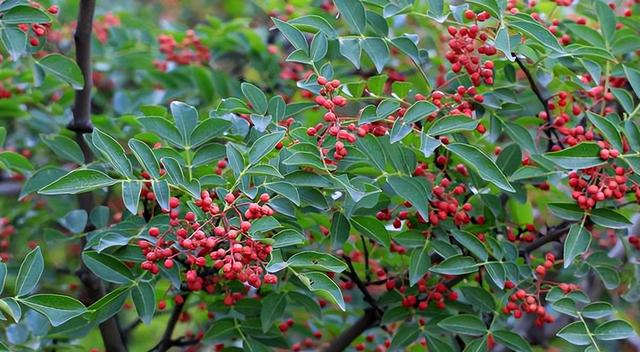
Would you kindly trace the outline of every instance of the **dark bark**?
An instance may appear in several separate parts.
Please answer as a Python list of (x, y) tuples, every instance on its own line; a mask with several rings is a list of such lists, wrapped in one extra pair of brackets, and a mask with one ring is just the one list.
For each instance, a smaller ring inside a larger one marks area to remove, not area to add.
[(182, 313), (184, 307), (188, 298), (188, 294), (183, 295), (184, 301), (180, 304), (175, 305), (164, 332), (162, 337), (159, 343), (153, 348), (150, 351), (164, 352), (168, 350), (182, 340), (172, 340), (172, 335)]
[[(94, 159), (90, 148), (83, 137), (84, 133), (91, 133), (93, 129), (90, 118), (91, 112), (92, 73), (91, 60), (91, 40), (93, 19), (96, 0), (81, 0), (77, 20), (77, 26), (74, 37), (76, 52), (76, 61), (84, 77), (84, 87), (80, 90), (76, 90), (74, 103), (72, 108), (73, 118), (66, 128), (76, 133), (76, 140), (81, 148), (88, 164)], [(83, 284), (83, 295), (86, 299), (84, 303), (89, 305), (97, 301), (107, 293), (102, 281), (89, 270), (83, 263), (78, 270), (77, 275)], [(116, 315), (99, 325), (106, 352), (126, 352), (127, 348), (123, 342), (121, 331)], [(95, 199), (91, 192), (78, 195), (78, 206), (89, 214), (95, 205)], [(82, 237), (82, 246), (86, 246), (86, 239)], [(93, 228), (86, 228), (85, 231), (89, 231)]]

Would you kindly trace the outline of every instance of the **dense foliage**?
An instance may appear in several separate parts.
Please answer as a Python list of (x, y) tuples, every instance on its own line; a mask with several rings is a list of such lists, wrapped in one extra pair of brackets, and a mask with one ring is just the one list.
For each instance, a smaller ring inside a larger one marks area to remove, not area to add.
[(60, 1), (0, 0), (0, 259), (0, 346), (7, 350), (197, 351), (340, 350), (517, 351), (639, 351), (640, 229), (634, 224), (640, 201), (640, 5), (631, 0), (431, 0), (153, 1)]

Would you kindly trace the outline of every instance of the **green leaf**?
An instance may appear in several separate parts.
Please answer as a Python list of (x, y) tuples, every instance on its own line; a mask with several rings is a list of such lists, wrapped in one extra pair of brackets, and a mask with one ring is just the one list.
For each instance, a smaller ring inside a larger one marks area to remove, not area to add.
[(302, 32), (297, 29), (288, 23), (280, 20), (276, 18), (272, 17), (272, 20), (278, 29), (296, 49), (301, 50), (306, 54), (309, 52), (308, 42)]
[(440, 140), (432, 137), (424, 133), (421, 133), (420, 148), (420, 149), (425, 157), (430, 157), (437, 148), (442, 144)]
[(532, 349), (529, 343), (523, 338), (519, 335), (513, 332), (505, 330), (500, 330), (494, 331), (492, 333), (496, 341), (504, 345), (514, 351), (519, 352), (531, 352)]
[(0, 33), (0, 39), (4, 45), (8, 53), (10, 54), (13, 61), (17, 61), (21, 56), (25, 54), (27, 46), (27, 34), (23, 31), (16, 27), (10, 26), (12, 27), (5, 27)]
[[(632, 95), (625, 89), (619, 88), (611, 88), (611, 91), (615, 97), (622, 106), (626, 113), (631, 114), (634, 110), (634, 104)], [(629, 116), (632, 117), (634, 116)]]
[(39, 9), (32, 6), (20, 5), (21, 6), (16, 6), (7, 11), (3, 14), (2, 21), (5, 24), (34, 24), (50, 23), (51, 19), (45, 12)]
[(403, 324), (397, 329), (395, 334), (392, 339), (389, 349), (391, 351), (404, 350), (402, 349), (417, 340), (420, 334), (420, 329), (416, 323), (407, 322)]
[(379, 120), (388, 118), (388, 116), (394, 113), (400, 109), (400, 103), (395, 100), (390, 99), (386, 99), (380, 102), (376, 108), (376, 119)]
[(131, 149), (134, 155), (139, 162), (142, 167), (146, 171), (154, 178), (160, 178), (160, 169), (158, 161), (155, 155), (150, 147), (145, 143), (136, 139), (132, 139), (128, 141), (128, 145)]
[(576, 302), (572, 299), (568, 297), (564, 297), (552, 303), (552, 306), (554, 310), (560, 313), (571, 316), (576, 318), (580, 316), (579, 315), (576, 306)]
[(632, 326), (627, 322), (623, 320), (617, 319), (605, 322), (596, 327), (593, 332), (594, 336), (599, 340), (605, 341), (618, 340), (624, 339), (632, 337), (636, 335)]
[(346, 217), (340, 212), (334, 212), (331, 223), (330, 235), (332, 246), (332, 248), (337, 249), (342, 248), (343, 244), (348, 240), (350, 229), (350, 224)]
[(448, 317), (438, 322), (438, 326), (448, 331), (461, 334), (477, 336), (485, 334), (487, 330), (486, 326), (477, 316), (469, 314), (458, 314), (460, 315), (452, 316)]
[(577, 221), (581, 220), (584, 216), (584, 210), (578, 206), (574, 203), (548, 203), (547, 205), (550, 211), (556, 216), (563, 219), (568, 220)]
[(584, 317), (592, 319), (598, 319), (603, 318), (612, 314), (614, 310), (614, 308), (610, 303), (606, 302), (594, 302), (589, 304), (583, 308), (581, 313)]
[(515, 58), (512, 53), (511, 45), (507, 27), (503, 25), (499, 29), (496, 34), (495, 41), (495, 45), (496, 49), (500, 50), (511, 62), (515, 61)]
[(119, 173), (123, 176), (132, 176), (132, 166), (130, 160), (127, 158), (123, 148), (115, 139), (96, 128), (94, 128), (91, 140), (94, 145), (110, 163), (116, 170)]
[(496, 165), (486, 154), (476, 147), (467, 144), (459, 143), (453, 143), (445, 146), (450, 151), (459, 157), (470, 167), (476, 171), (485, 180), (492, 183), (499, 188), (508, 192), (515, 192), (515, 190), (506, 177)]
[(504, 129), (511, 139), (515, 141), (521, 147), (534, 154), (537, 154), (536, 144), (533, 138), (527, 129), (518, 124), (510, 122), (503, 122)]
[(68, 137), (61, 135), (52, 135), (48, 136), (42, 135), (41, 138), (42, 140), (56, 155), (65, 160), (71, 161), (75, 163), (80, 165), (84, 164), (84, 156), (82, 151), (79, 146), (75, 141)]
[(300, 205), (300, 196), (297, 188), (293, 184), (283, 181), (279, 181), (281, 182), (276, 182), (265, 184), (264, 185), (266, 188), (285, 197), (298, 206)]
[(637, 97), (640, 97), (640, 71), (637, 70), (633, 68), (623, 65), (623, 68), (626, 76), (634, 92)]
[(504, 264), (495, 262), (497, 263), (487, 263), (485, 266), (487, 273), (494, 283), (498, 288), (504, 288), (505, 283), (506, 279), (506, 272)]
[(88, 307), (88, 310), (94, 312), (93, 320), (98, 323), (102, 323), (116, 314), (122, 309), (125, 302), (129, 295), (130, 287), (128, 286), (121, 286), (106, 294), (97, 301)]
[(24, 172), (25, 171), (29, 171), (33, 169), (33, 167), (29, 161), (22, 155), (15, 152), (9, 151), (2, 151), (0, 154), (0, 168), (5, 167), (10, 170), (16, 170)]
[(0, 294), (3, 292), (6, 281), (7, 273), (7, 267), (5, 263), (1, 261), (0, 266)]
[(161, 181), (156, 181), (152, 182), (152, 189), (156, 197), (156, 201), (163, 210), (169, 210), (169, 206), (170, 190), (168, 182), (164, 180), (159, 180)]
[(16, 279), (14, 291), (17, 297), (20, 297), (30, 293), (35, 289), (42, 274), (44, 269), (44, 261), (40, 247), (36, 247), (26, 255), (22, 262)]
[(319, 31), (313, 38), (310, 49), (310, 55), (311, 59), (315, 62), (320, 62), (324, 58), (327, 53), (328, 47), (328, 41), (326, 35)]
[(262, 304), (260, 314), (261, 323), (263, 332), (269, 331), (272, 326), (274, 322), (281, 319), (283, 315), (287, 305), (287, 300), (285, 294), (277, 293), (273, 293), (268, 295), (262, 300)]
[(413, 249), (410, 256), (409, 267), (409, 274), (410, 286), (414, 286), (428, 271), (431, 264), (430, 256), (428, 252), (428, 242), (426, 242), (422, 248), (417, 248)]
[(558, 330), (557, 336), (573, 344), (581, 346), (585, 345), (589, 345), (591, 342), (589, 335), (589, 332), (585, 324), (579, 321), (567, 325), (559, 331)]
[(611, 209), (605, 208), (599, 208), (592, 211), (590, 215), (591, 220), (598, 225), (606, 228), (623, 229), (629, 227), (632, 223), (627, 217), (616, 211)]
[(388, 183), (396, 194), (405, 200), (410, 202), (414, 208), (416, 208), (423, 219), (429, 219), (428, 208), (428, 193), (427, 186), (424, 184), (417, 178), (406, 176), (400, 176), (392, 175), (387, 177), (387, 181)]
[(286, 104), (283, 98), (279, 95), (275, 95), (269, 100), (268, 107), (268, 113), (272, 116), (275, 121), (279, 121), (285, 118), (286, 112)]
[(320, 16), (316, 15), (305, 15), (291, 19), (288, 23), (295, 26), (303, 31), (311, 32), (315, 31), (324, 33), (329, 39), (335, 39), (337, 36), (337, 31), (327, 20)]
[(178, 130), (171, 122), (164, 118), (160, 117), (150, 116), (145, 117), (141, 117), (136, 120), (148, 131), (159, 136), (175, 146), (179, 147), (183, 147), (182, 142), (182, 136)]
[(226, 143), (226, 154), (230, 167), (234, 173), (237, 177), (243, 169), (244, 170), (245, 166), (245, 162), (243, 154), (240, 151), (237, 146), (231, 143)]
[(232, 317), (224, 317), (226, 318), (218, 319), (214, 320), (211, 325), (205, 333), (203, 340), (209, 340), (220, 341), (226, 338), (238, 335), (237, 325)]
[(453, 236), (459, 243), (470, 251), (475, 256), (482, 261), (488, 261), (488, 253), (483, 243), (473, 234), (466, 231), (458, 230), (452, 230), (451, 232)]
[(256, 140), (251, 147), (249, 151), (249, 160), (250, 166), (258, 162), (265, 156), (274, 149), (277, 143), (281, 141), (285, 134), (284, 130), (264, 135)]
[(386, 229), (383, 224), (376, 219), (371, 217), (361, 216), (356, 216), (349, 219), (352, 226), (363, 235), (381, 244), (386, 248), (389, 248), (390, 244), (390, 237)]
[(88, 216), (85, 210), (79, 209), (75, 209), (66, 214), (66, 215), (58, 220), (61, 225), (72, 233), (76, 234), (81, 232), (84, 230), (88, 220)]
[(619, 151), (623, 151), (622, 138), (621, 140), (620, 134), (615, 125), (605, 118), (592, 112), (588, 111), (586, 113), (589, 120), (597, 129), (601, 131), (603, 135), (610, 144)]
[(340, 54), (350, 61), (356, 69), (360, 69), (361, 63), (360, 63), (362, 47), (361, 46), (361, 40), (358, 38), (342, 38), (342, 36), (339, 40), (339, 50)]
[(384, 171), (386, 166), (386, 155), (383, 147), (379, 139), (371, 134), (367, 134), (365, 137), (357, 139), (356, 144), (359, 150), (363, 152), (373, 163), (380, 171)]
[(566, 169), (585, 169), (603, 164), (605, 161), (598, 156), (601, 149), (597, 144), (588, 142), (583, 142), (581, 143), (569, 148), (554, 152), (545, 153), (544, 156), (559, 166)]
[(35, 61), (37, 65), (44, 69), (46, 72), (67, 83), (77, 90), (82, 89), (84, 83), (84, 79), (81, 71), (75, 61), (61, 54), (53, 53), (55, 54), (50, 54), (37, 61)]
[(476, 263), (474, 259), (471, 257), (460, 255), (455, 255), (446, 259), (440, 263), (436, 265), (431, 267), (430, 270), (435, 273), (449, 275), (461, 275), (476, 272), (480, 264)]
[(198, 111), (193, 107), (180, 101), (173, 101), (169, 106), (177, 128), (182, 138), (182, 144), (188, 147), (191, 143), (190, 138), (198, 123)]
[(190, 139), (191, 148), (197, 147), (207, 142), (216, 137), (222, 136), (231, 126), (233, 124), (231, 122), (220, 118), (208, 118), (198, 124), (191, 134)]
[(492, 312), (496, 310), (496, 304), (493, 296), (482, 287), (461, 287), (461, 291), (465, 298), (474, 308), (484, 312)]
[(595, 11), (597, 15), (600, 29), (603, 34), (608, 48), (613, 39), (616, 32), (616, 19), (615, 15), (613, 11), (605, 2), (599, 1), (594, 1)]
[(431, 136), (436, 136), (455, 132), (466, 131), (470, 131), (475, 130), (479, 122), (478, 120), (475, 120), (465, 115), (448, 115), (450, 116), (445, 116), (435, 121), (427, 130), (427, 134)]
[(87, 311), (86, 307), (79, 301), (72, 297), (54, 294), (38, 294), (20, 300), (20, 302), (32, 309), (44, 315), (50, 322), (53, 327), (58, 326), (74, 318), (83, 314)]
[(351, 30), (356, 32), (360, 34), (364, 34), (365, 32), (367, 20), (364, 6), (360, 0), (334, 0), (334, 3), (341, 15), (344, 19)]
[(76, 194), (91, 191), (96, 189), (110, 186), (118, 182), (118, 181), (99, 171), (90, 169), (77, 169), (72, 171), (53, 182), (41, 189), (38, 193), (45, 195)]
[(378, 73), (382, 73), (387, 62), (389, 61), (390, 57), (389, 47), (385, 41), (379, 38), (375, 37), (369, 37), (362, 40), (361, 44), (362, 48), (367, 54), (370, 58), (374, 64)]
[(287, 264), (292, 267), (301, 267), (310, 270), (329, 271), (338, 273), (347, 270), (347, 265), (342, 261), (336, 257), (330, 254), (314, 251), (303, 251), (295, 254), (287, 260)]
[(342, 293), (338, 285), (325, 274), (320, 272), (310, 272), (306, 273), (300, 273), (299, 277), (308, 288), (322, 297), (330, 300), (339, 306), (341, 310), (345, 311), (345, 304)]
[(301, 244), (305, 242), (307, 238), (303, 234), (298, 231), (291, 229), (286, 229), (279, 232), (272, 237), (273, 241), (272, 248), (279, 248)]
[(85, 265), (97, 276), (108, 282), (119, 284), (123, 284), (131, 282), (134, 278), (129, 268), (117, 258), (109, 254), (92, 251), (87, 251), (82, 253), (82, 259)]
[(582, 226), (578, 224), (573, 224), (570, 228), (569, 232), (565, 240), (564, 245), (564, 268), (568, 268), (571, 264), (575, 257), (583, 253), (588, 249), (591, 242), (591, 234)]
[(560, 45), (555, 37), (549, 30), (533, 19), (530, 15), (522, 13), (514, 16), (507, 16), (509, 26), (527, 35), (527, 38), (531, 39), (556, 52), (562, 53), (563, 49)]
[(268, 104), (267, 99), (264, 93), (259, 88), (252, 84), (247, 82), (241, 83), (241, 89), (246, 99), (250, 102), (252, 107), (254, 111), (261, 115), (265, 114), (267, 112)]
[(0, 125), (0, 147), (3, 147), (6, 139), (7, 132), (5, 127), (1, 127)]
[(253, 166), (252, 166), (246, 170), (245, 174), (248, 175), (271, 176), (279, 178), (285, 178), (278, 169), (271, 165), (267, 164), (258, 164)]
[(156, 299), (154, 290), (154, 286), (147, 282), (141, 281), (136, 286), (132, 288), (131, 293), (132, 299), (135, 305), (136, 310), (141, 320), (147, 325), (151, 324), (155, 312), (156, 306)]
[(123, 181), (122, 186), (122, 199), (125, 206), (132, 214), (137, 215), (140, 196), (142, 188), (142, 182), (136, 181)]
[(403, 117), (403, 121), (406, 123), (413, 123), (421, 120), (425, 118), (432, 113), (437, 111), (437, 107), (431, 103), (426, 101), (417, 101), (412, 105), (408, 108)]

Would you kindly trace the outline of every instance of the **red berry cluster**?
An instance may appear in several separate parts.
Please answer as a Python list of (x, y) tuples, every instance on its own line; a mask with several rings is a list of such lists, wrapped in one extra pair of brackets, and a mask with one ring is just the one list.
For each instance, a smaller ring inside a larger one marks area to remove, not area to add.
[[(184, 267), (186, 284), (191, 291), (198, 291), (204, 289), (208, 292), (214, 292), (216, 284), (224, 280), (237, 281), (259, 288), (263, 281), (268, 284), (274, 284), (278, 281), (275, 275), (265, 273), (263, 267), (267, 261), (272, 247), (254, 240), (247, 234), (251, 227), (251, 220), (273, 215), (273, 211), (268, 205), (249, 202), (245, 204), (237, 204), (235, 195), (229, 193), (224, 199), (224, 207), (215, 194), (203, 191), (200, 198), (194, 202), (206, 215), (205, 222), (199, 222), (193, 212), (188, 212), (182, 216), (178, 210), (181, 202), (176, 198), (170, 198), (169, 229), (162, 233), (158, 227), (151, 227), (147, 232), (155, 241), (140, 240), (138, 244), (147, 259), (140, 266), (156, 275), (159, 271), (158, 262), (162, 261), (165, 268), (172, 268), (178, 260)], [(232, 224), (227, 215), (227, 211), (240, 218), (239, 224)], [(229, 294), (225, 299), (225, 304), (232, 304), (239, 298)], [(260, 202), (265, 203), (269, 201), (269, 195), (263, 194), (260, 198)], [(243, 221), (241, 209), (246, 208)]]
[[(493, 62), (489, 61), (483, 62), (481, 55), (492, 56), (497, 53), (497, 49), (492, 45), (487, 43), (489, 37), (486, 33), (482, 32), (477, 23), (467, 27), (457, 28), (453, 26), (448, 27), (448, 32), (451, 37), (448, 41), (449, 50), (444, 55), (451, 65), (451, 70), (455, 73), (460, 73), (463, 69), (468, 73), (474, 87), (480, 86), (482, 82), (489, 85), (493, 85)], [(481, 22), (488, 19), (490, 15), (484, 11), (476, 15), (473, 11), (467, 10), (464, 15), (468, 19)], [(480, 45), (476, 45), (479, 41)]]
[(522, 317), (523, 313), (536, 314), (537, 316), (535, 322), (536, 326), (541, 326), (547, 323), (553, 323), (556, 319), (547, 312), (544, 306), (534, 294), (528, 294), (525, 290), (519, 289), (509, 297), (509, 302), (502, 309), (503, 313), (513, 315), (514, 318), (519, 319)]
[(506, 232), (507, 238), (510, 242), (514, 242), (518, 240), (529, 243), (534, 241), (538, 233), (537, 230), (533, 224), (528, 224), (522, 228), (518, 229), (517, 235), (512, 227), (507, 227)]
[(202, 65), (206, 64), (210, 59), (210, 53), (207, 47), (203, 45), (200, 39), (193, 30), (187, 30), (184, 38), (179, 42), (170, 34), (163, 34), (158, 37), (159, 49), (161, 53), (166, 57), (162, 60), (157, 60), (153, 63), (160, 71), (167, 71), (169, 62), (179, 65), (197, 64)]
[[(568, 184), (573, 190), (572, 197), (582, 209), (591, 209), (595, 207), (597, 202), (614, 199), (622, 199), (626, 194), (629, 188), (626, 183), (628, 179), (626, 175), (632, 171), (619, 167), (613, 167), (614, 174), (610, 175), (603, 172), (603, 168), (593, 168), (575, 171), (570, 173)], [(602, 151), (607, 151), (607, 149), (602, 149), (601, 154), (602, 157)], [(637, 188), (636, 194), (640, 192)]]
[(103, 44), (107, 42), (109, 38), (109, 32), (110, 28), (120, 26), (121, 22), (119, 17), (111, 12), (108, 12), (103, 16), (96, 19), (93, 24), (93, 31), (95, 34), (97, 39)]
[(0, 261), (5, 262), (9, 261), (10, 253), (9, 247), (10, 243), (10, 238), (16, 231), (15, 226), (11, 225), (9, 219), (6, 217), (2, 217), (0, 220)]
[(543, 264), (537, 266), (535, 270), (536, 274), (541, 278), (543, 278), (546, 274), (548, 269), (551, 269), (554, 265), (555, 259), (555, 255), (552, 253), (548, 252), (545, 256), (545, 260)]
[(467, 191), (466, 186), (461, 183), (454, 186), (451, 180), (443, 177), (437, 186), (433, 187), (433, 193), (436, 199), (432, 200), (431, 203), (432, 209), (429, 214), (429, 220), (435, 227), (440, 221), (444, 221), (451, 216), (458, 227), (468, 223), (472, 220), (468, 214), (473, 208), (470, 203), (461, 204), (456, 197), (464, 195)]

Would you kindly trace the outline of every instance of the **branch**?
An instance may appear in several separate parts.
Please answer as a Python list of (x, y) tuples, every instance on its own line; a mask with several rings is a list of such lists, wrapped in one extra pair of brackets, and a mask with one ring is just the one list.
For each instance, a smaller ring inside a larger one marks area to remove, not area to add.
[(546, 149), (551, 150), (552, 132), (553, 132), (557, 139), (559, 144), (560, 142), (559, 137), (555, 131), (549, 129), (552, 125), (550, 124), (550, 120), (552, 116), (548, 106), (548, 97), (543, 96), (542, 92), (540, 88), (529, 70), (524, 64), (518, 57), (514, 52), (515, 61), (524, 73), (534, 94), (542, 105), (544, 110), (547, 115), (547, 120), (543, 126), (546, 135), (549, 141), (548, 148)]
[(526, 257), (529, 253), (542, 246), (550, 242), (558, 240), (569, 231), (569, 229), (571, 222), (565, 221), (560, 224), (549, 229), (546, 235), (534, 241), (529, 244), (523, 249), (520, 252), (521, 255)]
[[(91, 97), (92, 83), (91, 60), (91, 37), (95, 4), (95, 0), (81, 0), (77, 18), (77, 26), (74, 37), (76, 52), (76, 61), (84, 77), (84, 85), (82, 89), (76, 91), (74, 103), (72, 108), (73, 118), (66, 128), (76, 133), (76, 139), (85, 157), (87, 164), (94, 159), (91, 150), (83, 137), (83, 134), (92, 132), (91, 115)], [(105, 348), (109, 352), (127, 352), (116, 315), (100, 324), (100, 330)], [(87, 304), (92, 304), (105, 295), (106, 291), (102, 281), (89, 270), (83, 263), (76, 273), (83, 283)], [(93, 194), (89, 192), (78, 195), (78, 206), (89, 214), (95, 205)], [(86, 238), (82, 236), (82, 248), (86, 246)], [(88, 227), (84, 231), (89, 231), (93, 229)]]
[(176, 304), (173, 309), (172, 313), (167, 323), (166, 328), (160, 341), (157, 345), (150, 350), (151, 351), (165, 352), (166, 351), (173, 346), (174, 346), (175, 340), (172, 340), (172, 336), (176, 325), (181, 315), (187, 299), (189, 297), (188, 293), (183, 295), (184, 301), (180, 304)]
[(366, 308), (363, 316), (354, 323), (350, 328), (346, 330), (335, 339), (331, 343), (328, 347), (323, 350), (325, 352), (337, 352), (345, 350), (351, 343), (365, 331), (368, 329), (378, 325), (380, 320), (380, 317), (377, 311), (373, 308)]

